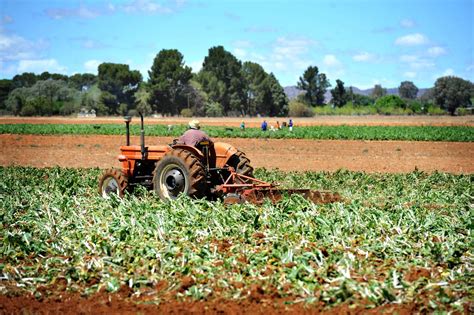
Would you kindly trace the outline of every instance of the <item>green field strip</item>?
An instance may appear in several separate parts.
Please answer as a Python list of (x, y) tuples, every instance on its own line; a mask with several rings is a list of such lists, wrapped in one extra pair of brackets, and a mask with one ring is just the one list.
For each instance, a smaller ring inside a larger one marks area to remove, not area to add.
[[(238, 128), (232, 128), (208, 126), (203, 127), (204, 131), (208, 133), (210, 137), (235, 138), (308, 139), (357, 140), (396, 140), (419, 141), (441, 141), (474, 142), (474, 127), (464, 126), (352, 126), (342, 125), (340, 126), (313, 126), (296, 128), (291, 132), (287, 129), (264, 132), (257, 128), (248, 128), (242, 131)], [(0, 134), (22, 134), (45, 135), (125, 135), (125, 125), (117, 124), (1, 124), (0, 129)], [(186, 129), (186, 125), (176, 125), (171, 128), (165, 125), (146, 125), (145, 134), (149, 136), (164, 136), (179, 137)], [(131, 135), (140, 135), (140, 127), (137, 125), (131, 125)]]

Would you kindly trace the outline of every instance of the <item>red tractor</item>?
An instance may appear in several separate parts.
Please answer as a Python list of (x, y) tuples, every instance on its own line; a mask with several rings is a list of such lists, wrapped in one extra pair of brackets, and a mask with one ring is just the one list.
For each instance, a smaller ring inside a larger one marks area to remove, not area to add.
[(141, 123), (140, 145), (130, 145), (130, 133), (129, 125), (131, 121), (131, 117), (125, 117), (126, 129), (126, 145), (120, 147), (121, 154), (117, 157), (122, 165), (122, 169), (107, 169), (99, 180), (99, 193), (106, 198), (110, 194), (116, 194), (122, 198), (126, 191), (131, 191), (138, 185), (154, 190), (161, 199), (176, 199), (181, 193), (196, 198), (206, 198), (212, 200), (223, 198), (225, 203), (237, 203), (248, 201), (255, 203), (261, 203), (265, 197), (277, 202), (284, 193), (290, 194), (297, 193), (316, 202), (329, 202), (339, 198), (338, 194), (323, 193), (306, 189), (290, 190), (283, 191), (276, 189), (274, 184), (261, 181), (253, 177), (253, 168), (245, 154), (228, 143), (206, 141), (199, 143), (196, 147), (179, 144), (175, 141), (168, 145), (145, 146), (145, 142), (143, 117), (140, 113)]

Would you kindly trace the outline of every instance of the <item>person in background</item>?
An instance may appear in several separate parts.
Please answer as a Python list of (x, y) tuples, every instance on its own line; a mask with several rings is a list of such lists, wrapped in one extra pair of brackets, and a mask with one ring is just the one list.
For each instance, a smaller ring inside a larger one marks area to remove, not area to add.
[(245, 124), (243, 120), (240, 125), (240, 127), (241, 131), (245, 131)]
[(293, 123), (292, 119), (289, 119), (288, 128), (289, 126), (289, 128), (290, 133), (293, 129)]
[(212, 142), (210, 138), (208, 137), (206, 133), (200, 130), (200, 122), (197, 120), (191, 120), (188, 125), (188, 130), (178, 139), (178, 143), (187, 145), (191, 146), (195, 146), (201, 142), (202, 141), (207, 141)]
[(281, 127), (279, 122), (277, 119), (276, 124), (276, 129), (279, 130), (281, 129)]
[(267, 129), (267, 125), (268, 127), (266, 120), (264, 120), (261, 125), (261, 129), (262, 131), (266, 131)]

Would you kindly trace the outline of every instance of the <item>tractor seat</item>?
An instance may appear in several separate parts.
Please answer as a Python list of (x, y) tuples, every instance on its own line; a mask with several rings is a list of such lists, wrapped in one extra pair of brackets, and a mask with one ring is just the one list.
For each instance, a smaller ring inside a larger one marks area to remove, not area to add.
[(209, 152), (209, 148), (214, 144), (210, 141), (201, 141), (195, 145), (196, 148), (205, 154)]

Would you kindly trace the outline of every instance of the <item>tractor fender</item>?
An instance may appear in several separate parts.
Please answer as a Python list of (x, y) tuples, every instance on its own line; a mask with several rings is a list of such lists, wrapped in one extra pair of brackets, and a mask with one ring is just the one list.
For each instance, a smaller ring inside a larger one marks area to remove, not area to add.
[(216, 167), (221, 168), (223, 168), (231, 157), (239, 151), (233, 146), (227, 143), (219, 142), (214, 142), (214, 147), (216, 155)]
[(193, 146), (190, 146), (182, 144), (178, 144), (171, 147), (174, 149), (182, 149), (188, 151), (198, 158), (201, 159), (205, 158), (204, 157), (203, 154), (200, 150)]

